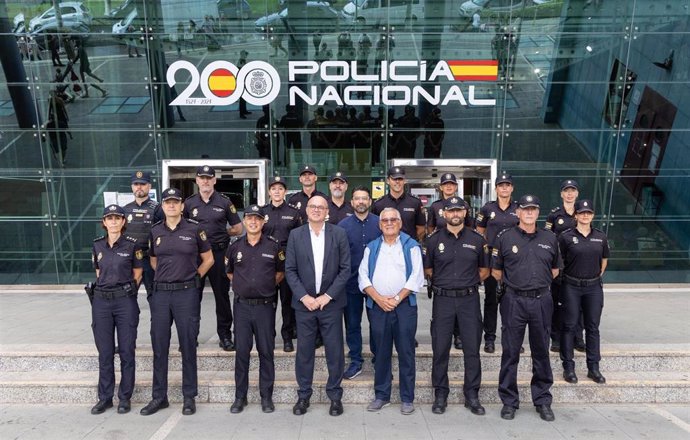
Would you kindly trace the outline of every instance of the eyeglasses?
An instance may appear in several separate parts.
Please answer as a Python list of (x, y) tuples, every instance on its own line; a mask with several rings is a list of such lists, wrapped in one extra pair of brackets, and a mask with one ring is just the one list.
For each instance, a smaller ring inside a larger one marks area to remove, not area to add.
[(327, 207), (316, 205), (307, 205), (308, 208), (315, 211), (319, 211), (328, 209)]
[(381, 223), (388, 224), (393, 224), (401, 220), (397, 218), (381, 218), (380, 221)]

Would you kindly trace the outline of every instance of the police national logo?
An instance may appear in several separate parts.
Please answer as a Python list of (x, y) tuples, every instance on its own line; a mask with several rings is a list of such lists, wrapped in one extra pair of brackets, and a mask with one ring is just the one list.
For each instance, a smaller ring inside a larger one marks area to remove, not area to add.
[(195, 207), (192, 211), (192, 217), (197, 217), (198, 213), (198, 209), (196, 208)]
[(143, 251), (141, 250), (137, 250), (135, 253), (135, 258), (138, 260), (142, 260), (143, 258)]
[(285, 252), (282, 250), (280, 250), (278, 254), (278, 257), (280, 261), (284, 261), (286, 257), (285, 256)]
[(516, 254), (517, 254), (519, 250), (517, 246), (515, 245), (513, 245), (512, 248), (512, 252)]
[(160, 246), (161, 241), (161, 237), (159, 237), (161, 236), (157, 237), (155, 242), (156, 246)]
[(136, 177), (138, 178), (142, 178), (143, 176), (143, 172), (141, 171), (137, 171), (136, 173)]
[(202, 241), (206, 241), (207, 240), (207, 236), (205, 232), (206, 231), (201, 230), (199, 233), (199, 235), (202, 240)]
[(100, 260), (101, 260), (103, 256), (102, 252), (99, 252), (97, 255), (97, 261), (100, 262)]
[[(169, 105), (174, 106), (225, 106), (233, 104), (241, 98), (252, 105), (261, 106), (269, 104), (275, 100), (280, 93), (281, 79), (276, 69), (269, 63), (262, 61), (251, 61), (239, 68), (233, 63), (221, 60), (210, 62), (200, 74), (195, 65), (186, 60), (178, 60), (170, 65), (167, 71), (166, 77), (168, 85), (172, 87), (177, 84), (176, 75), (178, 71), (183, 71), (190, 75), (189, 83)], [(197, 88), (201, 90), (203, 97), (192, 97)]]

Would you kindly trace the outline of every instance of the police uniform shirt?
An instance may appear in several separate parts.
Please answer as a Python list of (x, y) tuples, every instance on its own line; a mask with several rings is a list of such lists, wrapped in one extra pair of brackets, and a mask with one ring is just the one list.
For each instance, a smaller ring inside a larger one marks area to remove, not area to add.
[(573, 213), (573, 215), (568, 214), (564, 207), (560, 206), (553, 209), (546, 218), (545, 229), (552, 231), (557, 235), (559, 235), (566, 230), (577, 227), (577, 222)]
[(492, 253), (492, 267), (503, 271), (503, 280), (505, 284), (517, 290), (530, 290), (547, 288), (551, 285), (553, 278), (551, 269), (562, 268), (562, 262), (557, 239), (552, 232), (542, 229), (538, 229), (533, 233), (528, 233), (516, 226), (505, 230), (497, 237)]
[(196, 221), (183, 218), (174, 230), (170, 229), (164, 221), (153, 225), (149, 239), (149, 255), (157, 258), (154, 281), (167, 283), (184, 282), (193, 279), (197, 274), (199, 254), (209, 251), (211, 247), (205, 232)]
[(285, 254), (277, 240), (262, 234), (258, 242), (253, 247), (248, 241), (246, 236), (236, 241), (227, 249), (225, 262), (227, 273), (233, 273), (232, 285), (233, 292), (243, 298), (270, 298), (275, 296), (275, 273), (284, 271)]
[(476, 226), (484, 228), (488, 244), (492, 249), (495, 245), (497, 235), (502, 231), (518, 224), (519, 222), (516, 212), (518, 205), (516, 201), (511, 201), (506, 210), (501, 209), (498, 201), (492, 201), (487, 203), (481, 208), (476, 220)]
[(609, 258), (610, 252), (606, 234), (598, 229), (592, 228), (590, 234), (586, 237), (575, 228), (562, 232), (558, 238), (564, 264), (564, 273), (569, 276), (581, 279), (592, 279), (600, 276), (601, 271), (602, 259)]
[(92, 251), (92, 259), (94, 268), (100, 272), (96, 282), (96, 286), (104, 288), (113, 288), (132, 281), (134, 268), (142, 268), (143, 251), (135, 239), (121, 235), (111, 248), (108, 243), (107, 236), (100, 237), (95, 240)]
[(299, 211), (294, 207), (289, 205), (286, 201), (275, 207), (271, 202), (262, 207), (266, 221), (262, 229), (262, 233), (271, 236), (280, 242), (282, 247), (286, 247), (290, 231), (301, 225), (301, 217)]
[(433, 269), (432, 280), (433, 285), (442, 289), (462, 289), (478, 285), (481, 281), (479, 275), (478, 268), (489, 268), (490, 256), (489, 250), (484, 238), (479, 233), (464, 226), (457, 237), (446, 228), (437, 231), (427, 238), (424, 249), (424, 269)]
[[(445, 228), (447, 224), (443, 214), (445, 203), (445, 199), (439, 199), (432, 203), (430, 207), (430, 211), (428, 214), (428, 225), (435, 230), (439, 230)], [(474, 228), (475, 224), (475, 219), (467, 212), (464, 222), (464, 226)]]
[[(292, 194), (288, 200), (288, 203), (299, 211), (303, 223), (305, 223), (308, 221), (306, 210), (307, 203), (310, 197), (303, 190), (296, 193)], [(325, 200), (329, 200), (329, 197), (323, 193), (317, 190), (312, 193), (312, 196), (317, 195), (322, 196)]]
[(227, 244), (229, 237), (227, 230), (227, 224), (233, 226), (241, 222), (241, 220), (234, 206), (228, 197), (219, 193), (215, 190), (206, 204), (199, 194), (195, 194), (184, 201), (184, 217), (197, 221), (206, 234), (208, 239), (212, 245), (223, 245)]
[(164, 215), (160, 206), (161, 205), (149, 198), (140, 205), (135, 201), (123, 206), (127, 220), (127, 235), (136, 239), (144, 250), (148, 250), (148, 238), (152, 225), (164, 219)]
[(341, 206), (336, 205), (332, 200), (333, 199), (328, 199), (328, 209), (329, 211), (327, 221), (332, 224), (336, 225), (345, 218), (353, 215), (354, 211), (349, 201), (345, 200)]
[(424, 226), (426, 222), (422, 206), (422, 202), (417, 198), (407, 193), (403, 193), (401, 197), (396, 199), (389, 193), (375, 201), (372, 207), (372, 213), (379, 215), (385, 208), (390, 207), (397, 209), (400, 212), (402, 220), (402, 231), (406, 233), (416, 240), (417, 237), (416, 226)]

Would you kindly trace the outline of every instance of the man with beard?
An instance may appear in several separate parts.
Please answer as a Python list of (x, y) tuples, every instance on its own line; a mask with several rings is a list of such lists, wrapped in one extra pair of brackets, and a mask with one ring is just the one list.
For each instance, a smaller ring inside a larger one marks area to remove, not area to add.
[(332, 175), (329, 184), (329, 188), (331, 196), (329, 200), (329, 212), (327, 221), (332, 224), (338, 224), (345, 218), (353, 214), (353, 208), (345, 199), (345, 195), (348, 187), (347, 178), (344, 173), (339, 171)]

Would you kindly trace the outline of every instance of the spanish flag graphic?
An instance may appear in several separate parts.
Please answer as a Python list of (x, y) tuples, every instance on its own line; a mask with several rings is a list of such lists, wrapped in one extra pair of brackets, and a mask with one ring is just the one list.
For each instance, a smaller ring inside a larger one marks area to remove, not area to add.
[(446, 62), (450, 68), (455, 80), (460, 81), (497, 81), (498, 77), (498, 60), (451, 60)]
[(226, 69), (220, 68), (215, 70), (209, 75), (208, 84), (210, 90), (215, 96), (223, 98), (231, 95), (236, 90), (236, 76)]

